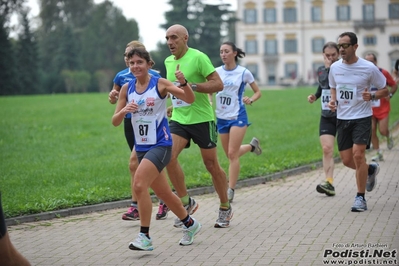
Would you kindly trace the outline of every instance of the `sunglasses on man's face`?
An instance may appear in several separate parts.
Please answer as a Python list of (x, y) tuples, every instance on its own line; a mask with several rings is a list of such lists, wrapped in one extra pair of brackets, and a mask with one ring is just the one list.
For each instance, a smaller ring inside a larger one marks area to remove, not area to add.
[(337, 48), (340, 49), (341, 47), (345, 49), (346, 49), (352, 45), (353, 44), (348, 43), (345, 43), (341, 44), (337, 44)]

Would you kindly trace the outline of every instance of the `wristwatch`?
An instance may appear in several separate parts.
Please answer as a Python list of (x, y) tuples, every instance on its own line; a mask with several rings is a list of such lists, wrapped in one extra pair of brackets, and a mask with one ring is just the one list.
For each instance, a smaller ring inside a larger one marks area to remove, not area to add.
[(191, 83), (191, 87), (193, 91), (196, 91), (197, 89), (197, 84), (193, 83), (192, 85)]
[(371, 96), (371, 100), (374, 100), (372, 101), (376, 100), (376, 96), (375, 93), (372, 93)]
[(186, 79), (185, 78), (185, 83), (184, 84), (180, 84), (180, 87), (184, 87), (187, 86), (188, 83)]
[(389, 96), (391, 98), (394, 96), (392, 95), (394, 94), (390, 93)]

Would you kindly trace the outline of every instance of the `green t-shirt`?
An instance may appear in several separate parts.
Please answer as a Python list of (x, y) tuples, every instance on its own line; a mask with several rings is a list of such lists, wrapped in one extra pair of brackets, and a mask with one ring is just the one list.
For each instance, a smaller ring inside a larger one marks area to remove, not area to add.
[[(184, 75), (189, 84), (207, 82), (206, 77), (215, 71), (215, 69), (207, 55), (193, 48), (189, 48), (185, 55), (176, 61), (173, 54), (165, 59), (165, 64), (167, 75), (167, 79), (173, 82), (177, 81), (175, 77), (176, 66), (180, 63), (180, 70)], [(214, 111), (209, 101), (208, 94), (195, 92), (195, 100), (192, 104), (188, 104), (172, 96), (172, 101), (174, 105), (173, 111), (171, 119), (181, 124), (187, 125), (200, 123), (214, 120)]]

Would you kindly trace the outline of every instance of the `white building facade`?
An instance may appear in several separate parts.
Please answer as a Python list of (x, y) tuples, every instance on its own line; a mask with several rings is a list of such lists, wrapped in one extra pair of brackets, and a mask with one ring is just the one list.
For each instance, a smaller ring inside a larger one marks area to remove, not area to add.
[(399, 57), (399, 0), (245, 0), (237, 0), (237, 16), (239, 20), (236, 25), (236, 45), (246, 51), (246, 56), (239, 62), (252, 72), (260, 85), (291, 85), (312, 84), (316, 83), (315, 74), (317, 68), (323, 64), (322, 48), (325, 43), (331, 41), (336, 42), (340, 34), (348, 31), (356, 33), (359, 46), (357, 50), (357, 55), (362, 58), (368, 53), (374, 53), (377, 57), (379, 67), (392, 71), (394, 63)]

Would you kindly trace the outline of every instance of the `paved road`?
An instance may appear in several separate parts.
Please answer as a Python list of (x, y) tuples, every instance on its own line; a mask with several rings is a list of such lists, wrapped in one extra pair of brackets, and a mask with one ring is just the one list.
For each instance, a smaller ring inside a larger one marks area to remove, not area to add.
[[(45, 221), (9, 226), (11, 240), (20, 252), (34, 265), (219, 265), (328, 265), (322, 263), (342, 259), (348, 265), (359, 250), (358, 256), (367, 255), (355, 265), (378, 265), (380, 259), (372, 256), (384, 253), (390, 265), (399, 265), (399, 261), (396, 253), (399, 249), (399, 144), (391, 150), (386, 150), (386, 144), (383, 143), (385, 161), (380, 163), (381, 169), (375, 190), (366, 194), (369, 210), (363, 213), (352, 213), (350, 209), (356, 192), (354, 171), (347, 168), (340, 163), (336, 164), (335, 176), (336, 197), (328, 197), (317, 193), (314, 188), (323, 178), (322, 168), (254, 186), (237, 189), (233, 207), (235, 212), (231, 227), (226, 229), (217, 229), (212, 226), (217, 218), (218, 200), (216, 193), (207, 194), (195, 197), (200, 206), (194, 216), (204, 225), (192, 245), (184, 247), (177, 244), (183, 233), (172, 226), (175, 217), (171, 212), (165, 221), (155, 221), (156, 204), (153, 209), (153, 217), (150, 233), (153, 239), (154, 251), (150, 252), (133, 251), (128, 249), (128, 244), (136, 237), (139, 230), (139, 222), (123, 221), (120, 216), (127, 208), (90, 213)], [(323, 258), (323, 254), (330, 252), (328, 258)], [(396, 131), (394, 140), (399, 141)]]

